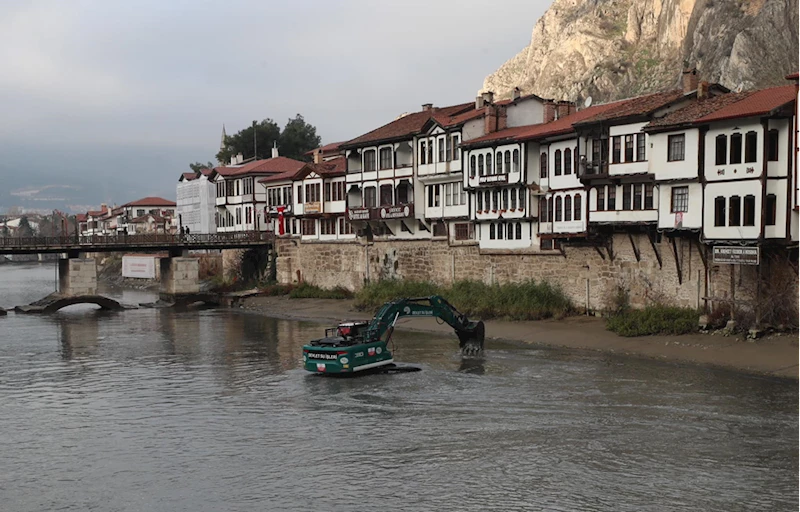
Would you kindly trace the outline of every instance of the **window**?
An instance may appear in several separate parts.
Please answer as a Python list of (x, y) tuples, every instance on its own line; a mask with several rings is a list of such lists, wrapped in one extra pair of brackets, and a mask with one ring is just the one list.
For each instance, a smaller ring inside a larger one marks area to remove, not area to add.
[(303, 191), (302, 185), (298, 185), (297, 188), (297, 199), (298, 203), (303, 203), (303, 195), (302, 191)]
[(236, 223), (237, 225), (242, 223), (242, 214), (241, 207), (237, 207), (235, 211), (236, 221)]
[(642, 210), (642, 191), (643, 185), (639, 184), (635, 184), (631, 187), (633, 187), (633, 210)]
[(540, 210), (539, 214), (540, 222), (547, 222), (548, 216), (548, 209), (549, 203), (547, 199), (541, 198), (539, 204)]
[(766, 198), (765, 219), (765, 224), (768, 226), (776, 226), (777, 202), (777, 198), (775, 194), (767, 194)]
[(427, 187), (428, 197), (428, 207), (432, 208), (433, 207), (439, 207), (441, 203), (440, 194), (440, 185), (431, 185)]
[(572, 221), (572, 197), (568, 194), (564, 199), (564, 221)]
[(320, 202), (320, 183), (310, 184), (305, 185), (306, 203), (315, 202)]
[(429, 139), (428, 141), (427, 148), (428, 149), (427, 156), (427, 160), (429, 164), (434, 163), (434, 143), (433, 139)]
[(452, 136), (452, 141), (453, 160), (459, 160), (460, 158), (460, 146), (459, 148), (460, 140), (460, 135), (456, 134)]
[(646, 148), (645, 143), (646, 141), (645, 134), (641, 133), (636, 135), (636, 161), (646, 161)]
[(613, 211), (616, 210), (616, 186), (612, 185), (608, 187), (607, 210)]
[(654, 203), (653, 199), (654, 197), (654, 184), (644, 184), (644, 209), (653, 209)]
[(394, 201), (393, 200), (393, 188), (391, 184), (381, 184), (380, 187), (380, 204), (383, 206), (388, 206), (393, 205)]
[(492, 210), (493, 212), (499, 209), (500, 207), (500, 195), (498, 190), (494, 190), (492, 193)]
[(376, 187), (364, 187), (364, 207), (376, 207)]
[(445, 162), (446, 160), (446, 155), (445, 138), (443, 137), (439, 137), (438, 140), (438, 152), (439, 162)]
[(514, 188), (510, 190), (510, 206), (511, 210), (515, 210), (517, 206), (517, 190), (518, 189)]
[(426, 141), (422, 140), (419, 144), (419, 161), (420, 165), (422, 165), (426, 164)]
[(369, 150), (364, 152), (364, 171), (376, 171), (376, 154), (375, 150)]
[(497, 238), (502, 240), (504, 237), (505, 229), (505, 225), (503, 224), (498, 224), (497, 227)]
[(668, 135), (668, 161), (683, 161), (685, 157), (685, 134)]
[(578, 194), (575, 194), (574, 201), (574, 220), (580, 221), (582, 216), (582, 196)]
[(526, 206), (526, 197), (525, 188), (520, 188), (518, 194), (518, 207), (520, 210), (524, 210)]
[(478, 172), (480, 176), (484, 176), (484, 155), (480, 154), (482, 155), (478, 155)]
[(393, 166), (392, 160), (393, 154), (393, 149), (389, 147), (380, 149), (380, 169), (391, 169)]
[(519, 172), (520, 168), (520, 154), (518, 149), (514, 149), (513, 152), (512, 160), (513, 162), (513, 166), (512, 170), (515, 172)]
[(502, 198), (503, 204), (502, 209), (504, 210), (508, 210), (509, 206), (509, 193), (508, 189), (503, 189), (502, 194)]
[(522, 238), (522, 226), (520, 222), (517, 222), (516, 225), (516, 239), (521, 240)]
[(768, 147), (767, 149), (768, 153), (767, 157), (768, 161), (779, 161), (779, 133), (777, 129), (772, 129), (768, 131)]
[(452, 158), (453, 153), (452, 152), (452, 138), (448, 136), (447, 138), (446, 136), (446, 160), (450, 161)]
[(755, 195), (746, 195), (744, 198), (744, 215), (743, 226), (755, 226)]
[(479, 192), (476, 197), (477, 197), (477, 202), (476, 204), (477, 212), (481, 212), (484, 211), (483, 204), (483, 194)]
[(605, 186), (600, 186), (596, 188), (597, 192), (597, 205), (596, 209), (599, 211), (605, 210)]
[(486, 174), (489, 175), (493, 174), (492, 169), (492, 160), (491, 155), (486, 155), (485, 164), (486, 162)]
[(548, 210), (547, 215), (547, 221), (549, 222), (553, 222), (554, 218), (554, 202), (552, 197), (548, 199), (547, 210)]
[(672, 187), (671, 192), (671, 213), (686, 212), (688, 211), (688, 198), (689, 194), (688, 190), (688, 186), (681, 186), (677, 187)]
[[(497, 151), (496, 156), (496, 167), (498, 174), (502, 174), (504, 172), (503, 169), (503, 161), (502, 152)], [(508, 169), (506, 169), (506, 172), (508, 172)]]
[(721, 226), (725, 226), (726, 203), (726, 199), (721, 196), (715, 197), (714, 224), (717, 227)]
[(730, 197), (729, 202), (729, 226), (740, 226), (741, 222), (741, 199), (739, 195), (735, 195)]
[(625, 161), (630, 162), (634, 161), (634, 135), (625, 135)]
[(336, 235), (336, 218), (325, 218), (320, 220), (320, 235)]
[(145, 210), (143, 209), (137, 209), (136, 217), (140, 217), (144, 215), (145, 215)]
[(555, 200), (555, 221), (558, 222), (562, 221), (562, 200), (561, 196), (557, 196)]
[(612, 163), (620, 163), (621, 159), (621, 136), (614, 136), (612, 139)]
[(508, 149), (505, 152), (505, 167), (507, 173), (511, 168), (511, 153)]
[(756, 162), (757, 158), (757, 133), (754, 131), (748, 131), (745, 136), (745, 162), (748, 163)]
[(332, 182), (332, 201), (341, 201), (345, 200), (345, 182), (343, 181)]
[(729, 164), (738, 164), (742, 162), (742, 135), (739, 133), (735, 133), (731, 135), (730, 142), (730, 155)]
[(491, 223), (489, 227), (489, 237), (492, 241), (493, 240), (496, 238), (496, 228), (494, 223)]
[(600, 165), (602, 157), (603, 147), (603, 139), (592, 139), (592, 165), (595, 166)]
[(240, 184), (241, 180), (236, 180), (235, 183), (235, 195), (238, 196), (240, 195)]
[(350, 235), (354, 234), (352, 226), (344, 217), (338, 217), (339, 233), (341, 235)]
[(316, 235), (316, 219), (301, 219), (301, 234), (308, 236)]
[(473, 154), (470, 157), (470, 177), (474, 178), (476, 175), (476, 158)]
[(459, 241), (462, 240), (471, 240), (473, 237), (473, 233), (472, 224), (468, 223), (457, 223), (454, 225), (455, 229), (455, 240)]
[(631, 184), (624, 184), (623, 189), (622, 210), (632, 210), (632, 188)]
[(460, 199), (460, 204), (465, 205), (467, 204), (466, 196), (466, 192), (462, 186), (459, 191)]
[(484, 194), (485, 206), (485, 210), (483, 210), (489, 212), (487, 211), (491, 210), (491, 193), (488, 189)]
[(562, 173), (562, 154), (561, 150), (556, 150), (554, 156), (554, 175), (559, 177)]
[(715, 165), (725, 165), (727, 162), (727, 135), (721, 134), (716, 137), (716, 146)]
[(324, 201), (331, 201), (331, 183), (329, 182), (324, 184)]
[(451, 192), (452, 184), (443, 184), (444, 190), (445, 206), (452, 206), (452, 199)]
[(411, 202), (409, 198), (410, 184), (405, 180), (401, 180), (396, 189), (396, 198), (397, 200), (396, 204), (408, 204)]
[(548, 161), (547, 154), (545, 153), (541, 153), (540, 158), (540, 178), (547, 178), (547, 173)]
[(568, 148), (564, 150), (564, 175), (570, 175), (572, 172), (572, 156), (571, 149)]

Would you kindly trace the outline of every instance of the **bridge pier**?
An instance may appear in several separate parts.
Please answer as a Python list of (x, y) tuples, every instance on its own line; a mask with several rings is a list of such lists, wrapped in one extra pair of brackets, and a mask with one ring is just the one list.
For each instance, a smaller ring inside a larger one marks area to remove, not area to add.
[(59, 293), (63, 296), (97, 295), (97, 268), (95, 259), (90, 258), (86, 259), (74, 258), (59, 260)]
[(196, 294), (200, 291), (199, 268), (199, 262), (197, 258), (176, 257), (162, 258), (160, 265), (161, 285), (161, 293), (173, 296), (187, 294)]

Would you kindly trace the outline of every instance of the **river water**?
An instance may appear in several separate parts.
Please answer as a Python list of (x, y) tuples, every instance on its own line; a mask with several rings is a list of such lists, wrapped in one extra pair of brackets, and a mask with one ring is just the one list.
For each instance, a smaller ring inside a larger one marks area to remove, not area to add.
[[(130, 511), (391, 510), (715, 511), (798, 510), (798, 383), (741, 375), (731, 372), (590, 354), (490, 343), (483, 360), (461, 360), (455, 338), (396, 332), (397, 360), (422, 365), (423, 372), (344, 379), (320, 378), (301, 370), (300, 347), (308, 339), (322, 335), (323, 326), (225, 310), (176, 311), (144, 309), (105, 314), (92, 306), (72, 306), (53, 316), (0, 316), (0, 509), (7, 511), (74, 510)], [(8, 308), (35, 300), (54, 290), (54, 265), (0, 265), (0, 306)], [(105, 292), (130, 303), (153, 301), (152, 293), (112, 290)]]

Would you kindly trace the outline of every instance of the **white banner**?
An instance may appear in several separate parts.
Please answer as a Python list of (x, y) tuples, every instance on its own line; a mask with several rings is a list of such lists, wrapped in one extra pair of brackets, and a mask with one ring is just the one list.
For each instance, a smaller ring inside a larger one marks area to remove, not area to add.
[(156, 279), (156, 267), (158, 260), (158, 258), (154, 256), (129, 256), (123, 256), (122, 267), (122, 277), (127, 277), (149, 279)]

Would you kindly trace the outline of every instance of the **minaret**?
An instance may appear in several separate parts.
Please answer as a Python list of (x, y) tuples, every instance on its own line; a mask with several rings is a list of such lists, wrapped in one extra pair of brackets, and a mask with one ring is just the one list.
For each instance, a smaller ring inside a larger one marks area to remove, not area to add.
[[(226, 137), (227, 137), (224, 123), (223, 123), (220, 146), (220, 151), (222, 151), (225, 149), (225, 145)], [(228, 162), (217, 161), (220, 166), (224, 166)]]

